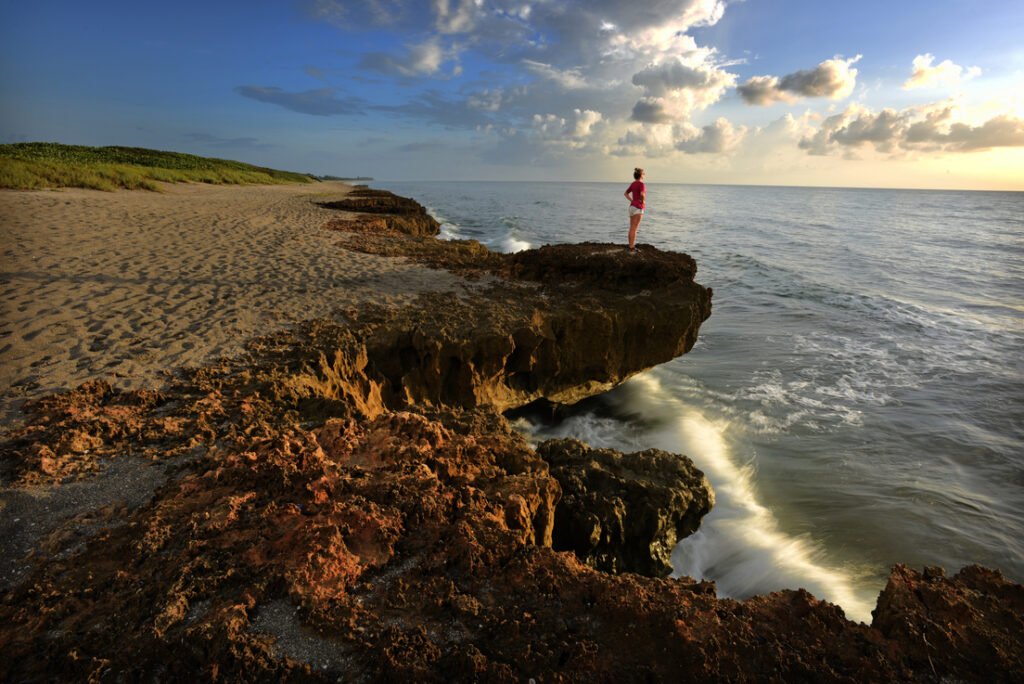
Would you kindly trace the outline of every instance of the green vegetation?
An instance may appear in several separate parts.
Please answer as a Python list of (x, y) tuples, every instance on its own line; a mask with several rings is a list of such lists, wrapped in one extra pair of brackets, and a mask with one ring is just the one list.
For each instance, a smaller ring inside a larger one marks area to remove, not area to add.
[(160, 182), (197, 182), (215, 184), (272, 184), (313, 182), (307, 175), (255, 166), (236, 161), (202, 157), (187, 154), (128, 147), (93, 147), (46, 143), (17, 143), (0, 145), (0, 188), (32, 189), (70, 187), (80, 187), (111, 191), (119, 188), (161, 191)]

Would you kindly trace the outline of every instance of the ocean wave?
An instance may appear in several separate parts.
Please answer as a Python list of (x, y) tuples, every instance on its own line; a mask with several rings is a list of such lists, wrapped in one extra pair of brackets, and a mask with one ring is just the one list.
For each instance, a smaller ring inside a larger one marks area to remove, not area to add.
[(525, 421), (517, 423), (518, 429), (527, 429), (534, 440), (555, 437), (574, 437), (597, 447), (612, 448), (626, 452), (653, 447), (675, 453), (685, 453), (705, 472), (716, 492), (716, 506), (705, 519), (700, 531), (679, 543), (672, 556), (675, 576), (684, 575), (715, 581), (721, 595), (740, 599), (785, 588), (805, 587), (819, 597), (839, 604), (853, 620), (868, 621), (877, 589), (866, 571), (857, 572), (830, 563), (824, 550), (808, 536), (786, 533), (771, 510), (758, 500), (755, 465), (738, 452), (727, 436), (738, 427), (728, 419), (710, 419), (699, 409), (680, 400), (674, 392), (668, 391), (650, 370), (631, 379), (609, 397), (620, 415), (634, 415), (625, 419), (588, 412), (573, 416), (553, 427)]

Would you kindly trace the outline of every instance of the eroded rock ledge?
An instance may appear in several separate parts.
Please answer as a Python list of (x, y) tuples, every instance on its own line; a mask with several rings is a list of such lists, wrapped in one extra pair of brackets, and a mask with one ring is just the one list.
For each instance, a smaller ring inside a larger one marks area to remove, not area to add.
[(187, 462), (141, 507), (111, 506), (59, 526), (36, 549), (29, 578), (6, 588), (0, 608), (0, 680), (46, 680), (571, 681), (1015, 681), (1022, 674), (1022, 589), (989, 570), (969, 567), (953, 577), (896, 567), (869, 626), (846, 621), (840, 609), (797, 590), (737, 601), (717, 598), (713, 584), (599, 570), (664, 573), (665, 549), (696, 526), (713, 499), (701, 475), (685, 457), (653, 451), (624, 455), (561, 439), (531, 449), (497, 411), (535, 398), (572, 401), (689, 349), (710, 309), (710, 291), (693, 283), (693, 260), (644, 248), (638, 255), (610, 245), (555, 246), (509, 259), (467, 242), (444, 245), (385, 225), (374, 232), (355, 227), (348, 246), (402, 255), (471, 274), (497, 277), (488, 295), (477, 298), (429, 297), (404, 311), (350, 310), (343, 321), (307, 321), (291, 331), (253, 340), (246, 356), (185, 372), (159, 391), (117, 392), (101, 381), (28, 404), (29, 425), (3, 445), (3, 481), (29, 487), (94, 475), (116, 459), (138, 457)]
[(441, 231), (437, 221), (427, 213), (426, 209), (413, 200), (395, 195), (386, 191), (371, 189), (365, 186), (356, 186), (342, 200), (320, 203), (323, 207), (357, 213), (353, 218), (338, 219), (329, 223), (325, 228), (329, 229), (365, 232), (393, 232), (423, 236), (435, 236)]

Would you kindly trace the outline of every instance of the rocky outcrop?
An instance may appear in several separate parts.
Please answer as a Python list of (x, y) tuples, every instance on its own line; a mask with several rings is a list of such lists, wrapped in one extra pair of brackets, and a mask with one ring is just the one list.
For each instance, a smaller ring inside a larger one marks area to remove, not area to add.
[(0, 681), (702, 681), (1020, 681), (1022, 673), (1021, 588), (990, 571), (969, 568), (949, 580), (933, 568), (922, 575), (896, 567), (870, 626), (848, 622), (840, 609), (801, 591), (785, 591), (741, 601), (718, 598), (712, 583), (604, 571), (594, 567), (662, 574), (671, 540), (694, 529), (713, 498), (702, 476), (685, 457), (651, 451), (627, 455), (557, 440), (532, 450), (497, 410), (540, 398), (572, 402), (691, 347), (710, 308), (711, 292), (693, 282), (693, 260), (644, 248), (637, 253), (607, 245), (555, 246), (507, 259), (467, 245), (439, 245), (389, 230), (349, 235), (346, 245), (434, 259), (439, 266), (498, 276), (484, 297), (431, 296), (404, 310), (351, 309), (342, 321), (314, 320), (250, 342), (246, 355), (178, 373), (160, 392), (120, 392), (101, 381), (29, 403), (26, 426), (2, 443), (3, 482), (41, 488), (101, 472), (127, 455), (168, 461), (167, 481), (145, 504), (119, 505), (58, 525), (26, 560), (28, 578), (6, 587), (0, 605)]
[(645, 290), (657, 291), (682, 282), (692, 282), (698, 269), (695, 260), (687, 254), (662, 251), (648, 245), (639, 245), (636, 251), (625, 251), (622, 245), (586, 242), (580, 244), (546, 245), (537, 249), (526, 250), (507, 256), (507, 272), (512, 278), (550, 284), (568, 284), (586, 287), (597, 286), (629, 297)]
[[(528, 278), (543, 278), (543, 286), (528, 287), (506, 280), (492, 286), (487, 296), (474, 300), (438, 296), (427, 298), (422, 306), (399, 311), (367, 310), (358, 314), (358, 326), (327, 333), (322, 325), (318, 334), (334, 340), (304, 370), (294, 373), (290, 387), (310, 400), (344, 401), (371, 415), (386, 408), (488, 407), (502, 411), (540, 399), (569, 404), (611, 388), (641, 370), (663, 363), (690, 350), (696, 342), (700, 324), (710, 315), (712, 291), (694, 283), (692, 258), (654, 251), (639, 257), (613, 245), (589, 244), (544, 249), (559, 254), (568, 266), (563, 274), (550, 266), (551, 256), (534, 265), (528, 252), (517, 255), (514, 262), (497, 263), (490, 270), (506, 275), (519, 269)], [(607, 278), (609, 264), (617, 262), (621, 272), (614, 283)], [(650, 277), (652, 268), (660, 275)]]
[(675, 544), (698, 529), (702, 519), (714, 506), (714, 493), (703, 473), (687, 458), (654, 449), (628, 454), (606, 449), (593, 449), (576, 440), (549, 440), (537, 446), (537, 453), (551, 467), (551, 475), (561, 485), (562, 494), (555, 511), (553, 548), (572, 551), (584, 562), (600, 570), (616, 573), (633, 572), (656, 577), (667, 577), (672, 571), (670, 557)]
[(429, 215), (424, 207), (413, 200), (395, 195), (387, 191), (370, 189), (365, 186), (356, 186), (343, 200), (319, 203), (323, 207), (361, 214), (354, 218), (337, 219), (326, 225), (326, 229), (378, 232), (392, 232), (418, 236), (434, 236), (440, 233), (440, 227), (436, 219)]
[(475, 275), (485, 272), (501, 277), (485, 297), (474, 301), (436, 296), (423, 306), (400, 311), (362, 312), (359, 319), (369, 327), (351, 353), (330, 351), (293, 383), (298, 391), (332, 400), (343, 394), (360, 406), (399, 408), (453, 406), (470, 408), (486, 406), (502, 411), (540, 399), (569, 404), (614, 387), (635, 373), (687, 353), (696, 342), (700, 324), (710, 315), (712, 291), (694, 282), (696, 266), (691, 257), (647, 248), (638, 255), (615, 245), (594, 243), (550, 246), (513, 255), (496, 255), (471, 241), (454, 243), (392, 235), (361, 235), (357, 247), (392, 256), (406, 255)]

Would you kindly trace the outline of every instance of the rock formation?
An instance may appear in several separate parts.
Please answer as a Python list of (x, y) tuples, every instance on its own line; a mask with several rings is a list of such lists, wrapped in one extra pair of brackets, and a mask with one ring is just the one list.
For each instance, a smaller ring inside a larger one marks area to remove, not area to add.
[(548, 440), (537, 447), (537, 454), (550, 465), (552, 475), (561, 486), (562, 494), (555, 511), (553, 549), (572, 551), (584, 562), (600, 570), (616, 573), (633, 572), (656, 577), (667, 577), (672, 571), (670, 557), (676, 542), (697, 530), (703, 517), (714, 505), (714, 492), (703, 474), (687, 458), (654, 449), (628, 454), (606, 449), (592, 449), (578, 440)]
[(797, 590), (736, 601), (718, 598), (712, 583), (661, 578), (673, 540), (694, 530), (714, 499), (702, 475), (685, 457), (651, 450), (627, 455), (560, 439), (531, 449), (498, 412), (538, 398), (573, 402), (689, 349), (710, 309), (711, 292), (693, 282), (695, 266), (689, 257), (603, 245), (554, 246), (512, 257), (489, 254), (474, 243), (442, 244), (386, 225), (347, 236), (350, 247), (395, 254), (495, 280), (485, 297), (432, 296), (402, 311), (352, 309), (342, 321), (315, 320), (250, 342), (247, 355), (184, 371), (158, 391), (118, 392), (101, 380), (27, 404), (27, 425), (4, 442), (0, 478), (26, 487), (102, 477), (115, 464), (151, 459), (165, 464), (166, 481), (151, 496), (58, 521), (39, 535), (25, 572), (0, 586), (0, 678), (4, 681), (530, 681), (1019, 681), (1024, 670), (1022, 588), (991, 571), (970, 567), (954, 577), (896, 567), (870, 626), (848, 622), (840, 609)]
[(387, 191), (371, 189), (365, 186), (356, 186), (343, 200), (320, 203), (325, 208), (336, 209), (360, 214), (356, 218), (339, 219), (328, 224), (327, 229), (336, 229), (377, 232), (386, 231), (422, 236), (435, 236), (441, 231), (437, 221), (427, 213), (426, 209), (413, 200), (395, 195)]

